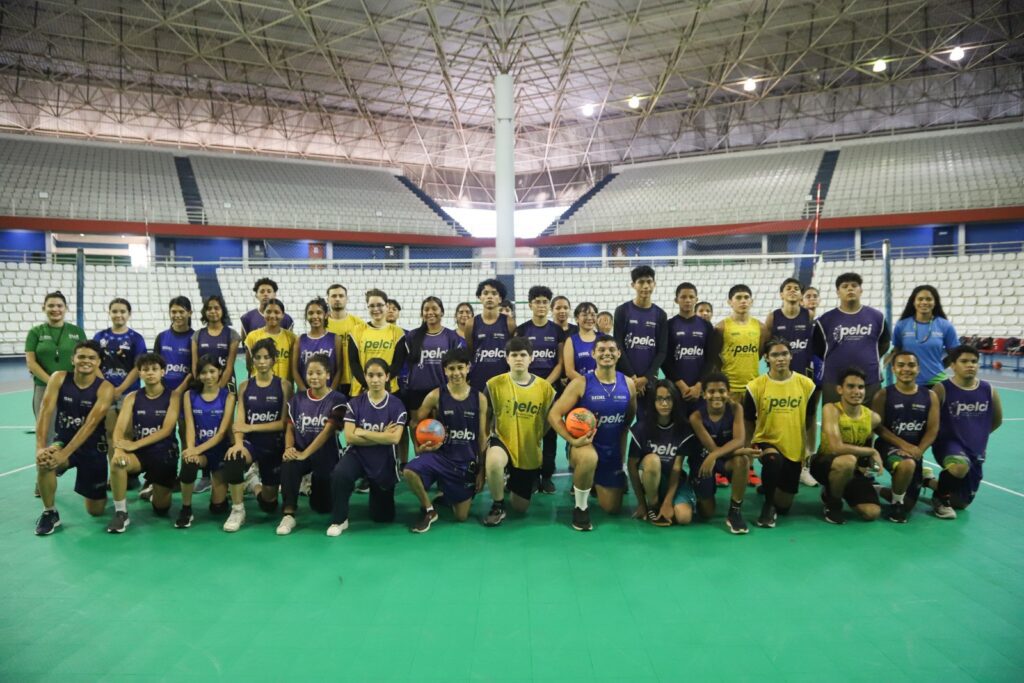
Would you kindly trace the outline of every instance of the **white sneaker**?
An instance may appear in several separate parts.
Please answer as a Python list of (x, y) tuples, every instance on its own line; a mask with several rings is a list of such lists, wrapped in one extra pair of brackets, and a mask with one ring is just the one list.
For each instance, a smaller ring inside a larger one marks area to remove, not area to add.
[(326, 535), (329, 537), (338, 537), (350, 526), (347, 520), (340, 524), (331, 524), (326, 531)]
[(295, 528), (297, 524), (293, 515), (284, 515), (276, 529), (276, 534), (280, 536), (289, 535)]
[(940, 501), (933, 497), (933, 510), (934, 514), (937, 518), (944, 519), (953, 520), (957, 518), (957, 513), (952, 507), (945, 505)]
[(299, 492), (300, 495), (308, 497), (311, 493), (311, 474), (306, 474), (302, 479), (300, 483)]
[(246, 472), (244, 479), (244, 491), (254, 496), (257, 495), (261, 488), (261, 483), (257, 467), (254, 463)]
[(223, 525), (223, 530), (227, 532), (234, 532), (238, 531), (245, 521), (246, 518), (245, 509), (237, 510), (232, 508), (231, 513)]
[(802, 467), (800, 475), (800, 483), (806, 486), (810, 487), (814, 487), (818, 486), (817, 480), (812, 476), (808, 467)]
[(153, 491), (153, 484), (148, 483), (139, 491), (139, 499), (145, 501), (150, 501), (152, 497)]

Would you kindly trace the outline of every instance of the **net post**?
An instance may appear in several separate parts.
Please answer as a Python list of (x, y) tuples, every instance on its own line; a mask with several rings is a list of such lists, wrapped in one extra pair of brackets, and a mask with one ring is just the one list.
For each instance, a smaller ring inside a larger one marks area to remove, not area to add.
[(76, 250), (76, 263), (75, 261), (77, 297), (76, 298), (76, 323), (79, 328), (85, 330), (85, 320), (84, 322), (85, 308), (84, 304), (85, 296), (85, 260), (84, 249), (80, 248)]
[[(886, 322), (892, 326), (892, 272), (891, 249), (890, 240), (886, 239), (882, 243), (882, 276), (883, 298), (883, 310)], [(891, 367), (887, 367), (885, 373), (885, 384), (890, 385), (894, 383), (894, 377)]]

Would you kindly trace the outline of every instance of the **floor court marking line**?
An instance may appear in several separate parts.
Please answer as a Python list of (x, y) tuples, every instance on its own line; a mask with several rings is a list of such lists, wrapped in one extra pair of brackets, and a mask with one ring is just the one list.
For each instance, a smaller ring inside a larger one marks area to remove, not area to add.
[(12, 470), (6, 472), (0, 473), (0, 478), (28, 469), (36, 467), (35, 463), (33, 463), (28, 465)]
[[(1024, 498), (1024, 493), (1019, 492), (984, 480), (983, 479), (980, 483), (997, 489), (1015, 496)], [(934, 462), (926, 460), (923, 461), (927, 463), (941, 469), (941, 466)]]

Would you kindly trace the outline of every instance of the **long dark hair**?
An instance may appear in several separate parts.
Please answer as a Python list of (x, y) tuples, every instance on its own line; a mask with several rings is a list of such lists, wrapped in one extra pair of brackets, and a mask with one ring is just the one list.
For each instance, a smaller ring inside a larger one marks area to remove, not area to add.
[(222, 296), (218, 294), (213, 294), (204, 301), (201, 312), (201, 321), (204, 325), (208, 324), (208, 320), (206, 316), (206, 312), (208, 307), (211, 302), (216, 302), (222, 310), (222, 316), (221, 323), (226, 328), (230, 326), (230, 320), (227, 307)]
[(916, 297), (920, 292), (925, 291), (929, 292), (933, 297), (934, 301), (933, 314), (933, 318), (948, 318), (941, 306), (941, 299), (938, 290), (932, 285), (926, 284), (916, 286), (912, 291), (905, 307), (899, 319), (913, 318), (916, 314), (915, 301)]
[(197, 360), (195, 377), (193, 379), (189, 388), (194, 393), (201, 393), (203, 387), (202, 382), (199, 377), (205, 367), (210, 366), (216, 367), (221, 375), (227, 368), (222, 368), (219, 363), (217, 358), (211, 355), (207, 354), (202, 356)]
[(657, 381), (646, 394), (644, 398), (647, 404), (647, 409), (644, 418), (643, 428), (647, 437), (651, 438), (659, 430), (658, 420), (659, 416), (656, 407), (657, 389), (666, 387), (672, 399), (671, 423), (675, 432), (679, 432), (689, 426), (682, 398), (677, 388), (672, 381), (662, 378)]
[[(407, 343), (408, 353), (406, 361), (406, 366), (411, 367), (420, 363), (422, 355), (422, 348), (428, 328), (427, 324), (424, 320), (419, 327), (414, 330), (409, 334)], [(425, 305), (432, 302), (436, 304), (440, 309), (442, 317), (444, 313), (444, 306), (442, 300), (435, 296), (427, 296), (421, 303), (421, 317)]]

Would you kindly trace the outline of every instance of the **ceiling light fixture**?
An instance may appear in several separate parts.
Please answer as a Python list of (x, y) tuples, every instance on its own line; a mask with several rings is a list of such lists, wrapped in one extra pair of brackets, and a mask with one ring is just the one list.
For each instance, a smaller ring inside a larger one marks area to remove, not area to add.
[(755, 91), (757, 86), (756, 81), (752, 78), (747, 78), (743, 84), (743, 89), (747, 92), (751, 92)]
[(965, 57), (965, 52), (961, 46), (955, 46), (949, 54), (949, 60), (956, 62), (960, 61)]
[(872, 67), (872, 71), (876, 73), (881, 73), (885, 71), (887, 67), (887, 62), (883, 59), (878, 59), (873, 63)]
[(586, 103), (588, 104), (583, 105), (581, 109), (583, 116), (590, 117), (594, 114), (595, 110), (595, 106), (590, 103)]
[(632, 109), (637, 109), (640, 105), (640, 98), (634, 94), (628, 101), (628, 106)]

